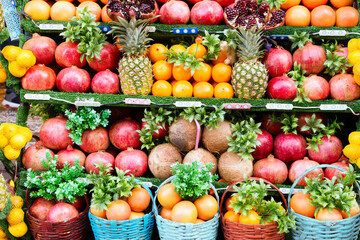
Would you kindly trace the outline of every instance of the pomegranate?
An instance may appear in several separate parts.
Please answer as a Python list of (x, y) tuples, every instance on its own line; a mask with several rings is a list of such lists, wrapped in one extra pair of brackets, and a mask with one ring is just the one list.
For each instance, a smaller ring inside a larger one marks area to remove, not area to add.
[(121, 56), (120, 57), (120, 52), (118, 48), (114, 45), (109, 43), (109, 44), (104, 45), (100, 52), (100, 59), (96, 57), (88, 61), (89, 66), (93, 69), (98, 72), (103, 71), (107, 69), (111, 70), (115, 70), (118, 66), (119, 61)]
[(293, 55), (293, 63), (297, 62), (301, 66), (301, 70), (306, 71), (305, 73), (306, 75), (315, 74), (319, 74), (325, 67), (324, 63), (327, 59), (325, 51), (321, 46), (314, 45), (310, 42), (309, 42), (305, 44), (305, 46), (296, 50)]
[[(160, 128), (157, 133), (156, 131), (155, 133), (155, 130), (152, 135), (153, 140), (154, 139), (158, 139), (164, 137), (167, 133), (169, 129), (169, 124), (167, 123), (166, 122), (164, 128), (163, 125), (160, 123), (157, 125), (161, 127)], [(142, 122), (142, 125), (141, 127), (142, 129), (146, 126), (144, 125), (148, 122), (144, 121), (146, 122)]]
[(115, 159), (113, 155), (107, 152), (101, 151), (97, 151), (99, 152), (94, 152), (88, 155), (85, 162), (85, 168), (88, 173), (92, 173), (93, 172), (97, 174), (99, 173), (99, 168), (94, 165), (96, 164), (100, 164), (100, 160), (101, 161), (103, 166), (107, 165), (105, 164), (109, 164), (111, 165), (111, 169), (110, 173), (113, 173), (115, 168), (114, 169)]
[(260, 117), (261, 127), (267, 131), (274, 136), (275, 136), (283, 132), (281, 128), (282, 128), (283, 124), (278, 120), (280, 116), (278, 113), (263, 113)]
[(79, 214), (78, 210), (72, 205), (68, 203), (66, 203), (60, 202), (56, 204), (49, 210), (47, 220), (51, 222), (57, 223), (58, 222), (64, 222), (74, 218), (78, 216)]
[(78, 51), (78, 45), (79, 44), (68, 41), (67, 42), (63, 42), (57, 46), (56, 50), (55, 51), (55, 59), (58, 65), (64, 68), (70, 67), (74, 65), (78, 67), (82, 67), (86, 65), (86, 61), (85, 57), (82, 61), (80, 59), (81, 55)]
[(129, 170), (129, 172), (125, 175), (129, 175), (132, 174), (136, 177), (140, 177), (141, 176), (147, 171), (148, 167), (148, 160), (147, 156), (143, 151), (131, 148), (128, 148), (128, 149), (119, 153), (115, 159), (115, 167), (119, 169), (124, 171)]
[(264, 59), (264, 63), (268, 71), (269, 76), (273, 78), (274, 77), (282, 76), (284, 74), (288, 73), (291, 69), (293, 64), (292, 60), (292, 56), (290, 52), (280, 47), (275, 47), (277, 48), (271, 48), (269, 52), (266, 53)]
[(334, 99), (344, 101), (352, 101), (358, 99), (360, 96), (360, 86), (355, 83), (354, 78), (352, 74), (339, 74), (332, 77), (329, 83), (330, 85), (330, 90), (331, 98)]
[(84, 196), (76, 196), (75, 199), (76, 200), (72, 203), (70, 204), (72, 205), (79, 211), (77, 212), (81, 212), (85, 209), (86, 205), (86, 201)]
[[(309, 124), (305, 121), (307, 121), (311, 120), (313, 114), (314, 116), (315, 114), (315, 121), (319, 119), (321, 124), (325, 124), (326, 122), (327, 117), (326, 114), (322, 113), (318, 113), (304, 112), (305, 113), (300, 113), (296, 114), (296, 116), (298, 119), (298, 124), (297, 131), (302, 134), (307, 135), (313, 134), (313, 132), (309, 130), (306, 130), (302, 131), (303, 126), (309, 126)], [(310, 121), (310, 125), (314, 124)]]
[(47, 169), (43, 167), (42, 160), (46, 158), (46, 153), (48, 150), (52, 157), (56, 156), (55, 155), (53, 151), (42, 145), (36, 145), (36, 144), (27, 148), (22, 156), (22, 163), (25, 168), (28, 169), (30, 168), (35, 171), (46, 171)]
[[(291, 182), (295, 182), (295, 181), (303, 172), (312, 167), (315, 166), (319, 165), (319, 163), (315, 161), (311, 160), (309, 160), (306, 156), (303, 160), (298, 160), (292, 163), (289, 170), (289, 179)], [(320, 179), (322, 180), (324, 176), (324, 173), (322, 168), (317, 168), (308, 173), (303, 177), (301, 178), (297, 184), (299, 186), (306, 186), (305, 177), (310, 179), (318, 177), (320, 174)]]
[(311, 75), (304, 80), (302, 87), (307, 95), (308, 98), (312, 100), (326, 100), (329, 95), (330, 91), (330, 87), (328, 82), (325, 78), (315, 75)]
[(284, 75), (282, 76), (276, 77), (270, 80), (267, 87), (267, 93), (270, 98), (284, 100), (295, 99), (297, 95), (297, 88), (295, 84), (295, 81), (287, 76), (288, 75)]
[[(118, 21), (117, 17), (123, 18), (129, 21), (133, 16), (137, 19), (145, 19), (152, 18), (158, 15), (159, 11), (158, 5), (156, 0), (138, 0), (140, 1), (130, 0), (125, 1), (123, 0), (109, 0), (106, 6), (108, 16), (114, 21)], [(155, 18), (151, 20), (148, 22), (150, 23), (156, 22), (157, 18)]]
[(311, 159), (320, 163), (321, 164), (329, 164), (335, 162), (339, 160), (342, 154), (343, 145), (342, 144), (340, 140), (335, 136), (330, 136), (330, 138), (327, 137), (329, 136), (325, 136), (320, 139), (320, 141), (324, 143), (318, 145), (319, 151), (314, 150), (310, 149), (308, 150), (308, 154)]
[(171, 0), (167, 2), (160, 8), (160, 22), (164, 24), (185, 24), (189, 22), (190, 18), (190, 10), (188, 5), (184, 1), (178, 0)]
[(251, 153), (254, 159), (256, 160), (266, 158), (272, 152), (273, 148), (273, 138), (271, 134), (265, 130), (263, 129), (261, 129), (262, 134), (257, 134), (257, 141), (261, 142), (260, 143), (260, 145), (256, 147), (254, 151)]
[(84, 131), (82, 135), (80, 148), (84, 151), (88, 153), (91, 153), (96, 152), (100, 150), (105, 150), (110, 146), (108, 130), (102, 126), (98, 126), (96, 129), (92, 130), (89, 129)]
[(36, 58), (36, 64), (41, 64), (48, 65), (52, 63), (54, 61), (55, 57), (55, 50), (57, 46), (56, 42), (51, 38), (39, 35), (38, 33), (34, 33), (31, 39), (27, 40), (23, 46), (24, 51), (25, 50), (29, 50), (33, 53)]
[[(338, 177), (340, 174), (343, 177), (345, 177), (346, 174), (343, 172), (337, 169), (331, 168), (329, 167), (325, 169), (324, 176), (332, 181), (333, 177)], [(349, 164), (346, 160), (342, 160), (342, 161), (332, 163), (331, 165), (339, 167), (345, 170), (348, 170), (349, 166)]]
[(277, 135), (274, 142), (274, 150), (275, 156), (286, 163), (301, 159), (305, 157), (307, 150), (307, 144), (305, 138), (301, 135), (291, 133), (285, 134), (286, 133), (282, 133), (278, 135)]
[(285, 182), (287, 178), (288, 174), (288, 169), (286, 165), (283, 161), (277, 159), (272, 155), (270, 155), (266, 158), (262, 159), (258, 161), (254, 164), (253, 175), (255, 177), (257, 177), (265, 179), (269, 181), (274, 184), (281, 184)]
[(66, 68), (65, 68), (58, 73), (56, 80), (56, 85), (59, 90), (65, 92), (79, 92), (84, 93), (89, 91), (90, 90), (91, 80), (89, 73), (85, 70), (74, 66)]
[(50, 68), (42, 64), (38, 64), (31, 67), (27, 70), (26, 74), (22, 77), (21, 82), (22, 88), (26, 90), (35, 91), (41, 91), (52, 90), (55, 86), (56, 73)]
[(86, 157), (84, 153), (81, 151), (77, 149), (75, 149), (70, 145), (68, 145), (68, 146), (66, 149), (62, 150), (57, 153), (58, 156), (57, 161), (57, 167), (58, 169), (62, 169), (63, 168), (65, 163), (69, 163), (70, 166), (74, 166), (76, 160), (79, 160), (79, 164), (80, 166), (84, 166)]
[(66, 125), (67, 119), (63, 117), (59, 116), (58, 117), (52, 118), (49, 119), (45, 121), (40, 130), (40, 140), (44, 145), (45, 146), (51, 149), (58, 150), (64, 149), (69, 145), (73, 145), (72, 139), (69, 136), (70, 131), (66, 129)]
[(236, 1), (234, 0), (213, 0), (220, 4), (223, 8), (228, 6), (234, 3)]
[(215, 1), (208, 0), (204, 0), (195, 4), (192, 8), (190, 14), (191, 21), (193, 24), (204, 25), (216, 25), (220, 24), (223, 20), (223, 10), (220, 4)]
[(116, 94), (120, 92), (120, 84), (118, 75), (110, 71), (111, 70), (106, 69), (106, 70), (96, 73), (92, 79), (91, 84), (91, 88), (94, 93), (112, 94)]
[[(339, 47), (338, 45), (338, 49), (335, 53), (339, 56), (344, 56), (346, 60), (347, 58), (348, 60), (348, 54), (349, 52), (347, 47), (343, 47), (340, 45)], [(349, 72), (352, 68), (350, 65), (348, 68), (347, 66), (346, 72)], [(339, 71), (338, 73), (340, 73)]]
[(139, 123), (129, 118), (125, 118), (127, 119), (120, 120), (114, 123), (111, 127), (109, 131), (109, 135), (111, 143), (116, 147), (121, 150), (125, 150), (130, 147), (135, 148), (139, 148), (141, 145), (139, 133), (136, 131), (141, 129), (141, 127)]
[(39, 198), (34, 201), (29, 210), (30, 214), (31, 215), (36, 218), (40, 220), (44, 221), (47, 219), (48, 215), (49, 212), (52, 207), (55, 206), (56, 202), (53, 200), (47, 200), (44, 198)]

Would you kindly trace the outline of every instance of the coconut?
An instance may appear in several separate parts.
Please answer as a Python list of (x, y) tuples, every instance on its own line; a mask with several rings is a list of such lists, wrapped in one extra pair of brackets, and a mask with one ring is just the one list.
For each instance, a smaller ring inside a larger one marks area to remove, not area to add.
[(213, 154), (206, 150), (202, 148), (198, 148), (197, 150), (192, 150), (186, 154), (186, 155), (183, 160), (183, 164), (190, 164), (194, 161), (198, 161), (202, 164), (205, 165), (208, 163), (212, 163), (213, 165), (213, 166), (210, 173), (215, 174), (217, 170), (217, 159)]
[(165, 143), (159, 145), (152, 149), (149, 156), (148, 161), (149, 168), (155, 178), (160, 178), (164, 179), (168, 178), (173, 175), (172, 174), (171, 169), (171, 165), (177, 162), (178, 162), (182, 163), (182, 159), (181, 155), (179, 151), (176, 147), (169, 143)]
[(197, 132), (197, 127), (195, 121), (190, 122), (182, 117), (181, 117), (173, 123), (171, 125), (169, 129), (169, 137), (170, 143), (174, 145), (176, 147), (181, 151), (185, 151), (187, 152), (195, 148)]
[(220, 156), (218, 164), (218, 168), (220, 177), (227, 182), (231, 182), (232, 183), (244, 178), (244, 175), (248, 176), (246, 177), (251, 177), (253, 173), (253, 162), (250, 160), (246, 160), (244, 159), (236, 153), (232, 152), (225, 152)]
[(229, 121), (221, 121), (223, 122), (217, 121), (218, 127), (211, 130), (207, 128), (204, 128), (202, 136), (202, 142), (206, 149), (214, 153), (220, 153), (220, 154), (224, 152), (229, 148), (228, 144), (229, 142), (228, 137), (231, 138), (232, 136), (232, 123)]

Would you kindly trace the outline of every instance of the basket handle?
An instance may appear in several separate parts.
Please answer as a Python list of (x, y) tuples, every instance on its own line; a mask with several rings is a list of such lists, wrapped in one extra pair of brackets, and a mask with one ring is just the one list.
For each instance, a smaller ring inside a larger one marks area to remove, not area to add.
[[(273, 184), (267, 180), (265, 179), (254, 177), (249, 177), (248, 180), (254, 180), (258, 181), (262, 180), (267, 184), (268, 184), (277, 191), (280, 195), (285, 206), (285, 209), (287, 209), (287, 203), (285, 198), (281, 191)], [(229, 190), (230, 189), (237, 184), (242, 182), (246, 179), (243, 178), (235, 182), (228, 186), (222, 196), (220, 204), (220, 212), (222, 212), (223, 203), (225, 198), (226, 194)]]

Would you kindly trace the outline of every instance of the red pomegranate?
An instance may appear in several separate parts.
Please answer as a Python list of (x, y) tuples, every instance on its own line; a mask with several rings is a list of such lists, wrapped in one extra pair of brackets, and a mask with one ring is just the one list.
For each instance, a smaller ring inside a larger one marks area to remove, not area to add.
[(260, 143), (260, 145), (256, 147), (254, 151), (251, 154), (255, 160), (266, 158), (272, 152), (273, 148), (273, 138), (271, 134), (265, 130), (263, 129), (261, 129), (262, 134), (257, 134), (257, 141), (261, 142)]
[(253, 173), (254, 177), (257, 177), (265, 179), (269, 181), (274, 184), (281, 184), (285, 182), (287, 178), (288, 174), (288, 169), (286, 165), (283, 161), (277, 159), (272, 155), (267, 156), (269, 157), (260, 160), (255, 163), (254, 166)]
[(295, 81), (287, 76), (288, 75), (284, 75), (282, 76), (276, 77), (270, 80), (267, 87), (267, 93), (269, 97), (273, 99), (277, 99), (286, 100), (295, 99), (297, 95), (297, 88), (295, 84)]
[(56, 156), (55, 155), (53, 151), (42, 145), (36, 145), (36, 144), (27, 148), (22, 156), (22, 163), (25, 168), (28, 169), (30, 168), (35, 171), (46, 171), (47, 169), (43, 167), (42, 160), (46, 158), (46, 153), (48, 150), (52, 157)]
[(54, 61), (55, 57), (55, 50), (57, 46), (56, 42), (51, 38), (39, 35), (38, 33), (34, 33), (31, 39), (27, 40), (23, 46), (24, 51), (25, 50), (29, 50), (33, 53), (36, 58), (36, 64), (41, 64), (48, 65), (52, 63)]
[(189, 22), (190, 18), (190, 10), (188, 5), (184, 1), (178, 0), (171, 0), (167, 2), (160, 8), (160, 22), (164, 24), (185, 24)]
[(293, 64), (292, 60), (292, 56), (290, 52), (280, 47), (275, 47), (277, 48), (271, 48), (269, 52), (266, 53), (264, 59), (264, 63), (268, 71), (269, 76), (273, 78), (274, 77), (281, 76), (284, 74), (288, 73), (291, 69)]
[(68, 41), (67, 42), (63, 42), (57, 46), (56, 50), (55, 51), (55, 59), (58, 65), (64, 68), (70, 67), (74, 65), (78, 67), (82, 67), (86, 65), (86, 59), (84, 58), (82, 62), (80, 59), (81, 55), (78, 51), (78, 45), (79, 44)]
[[(304, 159), (300, 160), (298, 160), (292, 163), (289, 170), (289, 180), (294, 183), (296, 179), (306, 170), (314, 166), (316, 166), (320, 164), (316, 161), (310, 160), (306, 157)], [(320, 174), (320, 179), (322, 180), (324, 176), (324, 173), (322, 168), (317, 168), (308, 173), (303, 177), (301, 178), (297, 184), (299, 186), (306, 186), (305, 177), (311, 179), (319, 176)]]
[(54, 71), (50, 68), (42, 64), (38, 64), (31, 67), (27, 70), (26, 74), (22, 77), (21, 82), (22, 88), (26, 90), (35, 91), (41, 91), (52, 90), (55, 86), (56, 75)]
[(308, 154), (311, 159), (320, 163), (321, 164), (328, 164), (333, 163), (339, 160), (342, 154), (343, 145), (342, 144), (340, 140), (335, 136), (330, 136), (330, 138), (327, 137), (329, 136), (325, 136), (320, 139), (321, 143), (323, 144), (318, 144), (319, 151), (314, 150), (310, 149), (308, 150)]
[[(159, 9), (156, 0), (137, 0), (139, 1), (131, 0), (124, 1), (114, 0), (109, 0), (106, 6), (108, 16), (114, 21), (118, 21), (117, 17), (123, 18), (129, 21), (130, 19), (134, 17), (137, 19), (147, 19), (152, 18), (159, 15)], [(155, 18), (151, 20), (148, 22), (150, 23), (156, 22), (157, 18)]]
[(82, 135), (80, 148), (84, 151), (88, 153), (91, 153), (96, 152), (102, 150), (106, 150), (109, 146), (110, 145), (108, 131), (107, 129), (99, 125), (96, 129), (92, 130), (85, 130)]
[(110, 174), (111, 173), (113, 173), (115, 168), (114, 169), (115, 163), (115, 159), (113, 155), (107, 152), (101, 151), (97, 151), (99, 152), (94, 152), (88, 155), (85, 162), (85, 168), (88, 173), (92, 173), (93, 172), (97, 174), (99, 173), (99, 168), (94, 165), (96, 164), (100, 164), (100, 160), (102, 164), (104, 167), (106, 164), (110, 164), (111, 166)]
[(310, 125), (306, 122), (312, 119), (312, 115), (315, 115), (315, 120), (320, 120), (320, 123), (325, 124), (327, 119), (327, 118), (326, 114), (322, 113), (314, 113), (308, 112), (304, 112), (302, 113), (297, 113), (296, 116), (298, 119), (298, 126), (297, 130), (299, 134), (300, 133), (305, 135), (309, 135), (313, 133), (312, 131), (308, 130), (300, 130), (304, 127), (302, 126), (308, 126)]
[(119, 153), (115, 160), (115, 167), (120, 169), (124, 171), (128, 170), (130, 171), (126, 174), (128, 175), (132, 174), (136, 177), (140, 177), (141, 176), (147, 171), (148, 167), (148, 161), (147, 156), (143, 151), (131, 148), (128, 148), (128, 149)]
[(91, 88), (94, 93), (112, 94), (116, 94), (120, 92), (120, 84), (118, 75), (110, 71), (111, 70), (106, 69), (106, 70), (96, 73), (92, 79), (91, 84)]
[(236, 1), (234, 0), (213, 0), (220, 4), (223, 8), (228, 6), (234, 3)]
[(52, 118), (49, 119), (45, 121), (40, 130), (40, 140), (44, 145), (45, 146), (51, 149), (57, 150), (61, 150), (66, 148), (69, 145), (73, 145), (72, 139), (69, 136), (70, 130), (66, 130), (66, 125), (67, 119), (63, 117), (59, 116), (58, 117)]
[[(167, 133), (169, 129), (169, 124), (167, 123), (166, 122), (164, 128), (163, 125), (160, 123), (157, 125), (160, 126), (160, 130), (159, 128), (158, 132), (153, 132), (152, 137), (154, 139), (158, 139), (164, 137)], [(146, 122), (142, 122), (142, 125), (141, 127), (142, 129), (146, 126), (144, 125), (148, 122), (144, 121)]]
[(263, 128), (264, 129), (274, 136), (275, 136), (283, 132), (283, 130), (281, 129), (283, 125), (279, 120), (280, 115), (277, 113), (264, 113), (260, 115), (261, 128)]
[(111, 70), (115, 70), (118, 66), (118, 65), (120, 58), (120, 52), (118, 48), (115, 45), (111, 44), (108, 44), (104, 45), (100, 52), (100, 59), (96, 57), (95, 57), (89, 61), (88, 62), (89, 66), (93, 69), (98, 72), (103, 71), (107, 69)]
[[(338, 49), (335, 53), (339, 56), (344, 56), (346, 60), (347, 58), (348, 60), (348, 56), (349, 52), (347, 47), (343, 47), (340, 45), (339, 44)], [(351, 72), (349, 71), (353, 68), (351, 66), (347, 68), (346, 71), (347, 72)], [(340, 73), (339, 71), (338, 73)]]
[(285, 134), (286, 133), (282, 133), (278, 135), (277, 135), (274, 142), (274, 152), (275, 156), (286, 163), (301, 159), (305, 157), (307, 150), (307, 144), (305, 138), (301, 135), (291, 133)]
[(324, 78), (316, 75), (312, 75), (310, 76), (304, 80), (302, 88), (304, 88), (304, 92), (306, 93), (308, 98), (312, 100), (326, 100), (329, 95), (330, 91), (330, 87), (328, 81)]
[(56, 80), (56, 85), (59, 90), (63, 92), (79, 92), (84, 93), (89, 91), (90, 90), (91, 80), (89, 73), (85, 70), (74, 66), (66, 68), (65, 68), (58, 73)]
[(127, 119), (120, 120), (114, 123), (111, 127), (109, 131), (109, 135), (111, 143), (116, 147), (122, 150), (125, 150), (130, 147), (135, 148), (139, 148), (141, 145), (139, 133), (136, 131), (141, 129), (141, 127), (139, 123), (129, 118), (125, 118)]
[(78, 210), (72, 205), (68, 203), (66, 203), (60, 202), (56, 204), (49, 210), (47, 220), (51, 222), (57, 223), (58, 222), (64, 222), (74, 218), (78, 216), (79, 214)]
[(66, 149), (62, 150), (57, 153), (58, 157), (57, 162), (57, 167), (58, 169), (62, 169), (63, 168), (65, 163), (67, 163), (71, 166), (74, 166), (76, 160), (79, 160), (79, 164), (80, 166), (84, 166), (86, 157), (84, 153), (81, 151), (77, 149), (75, 149), (70, 145), (68, 145), (68, 146)]
[(39, 198), (34, 201), (29, 210), (30, 215), (42, 221), (48, 220), (47, 219), (50, 209), (57, 203), (53, 200), (47, 200), (44, 198)]
[[(340, 174), (343, 177), (345, 177), (346, 174), (344, 172), (337, 169), (331, 168), (329, 167), (325, 169), (324, 176), (332, 181), (333, 177), (338, 177)], [(349, 166), (349, 163), (347, 161), (343, 160), (342, 161), (336, 162), (331, 164), (331, 165), (339, 167), (345, 170), (348, 170)]]
[(327, 59), (325, 51), (321, 46), (314, 45), (310, 42), (309, 42), (305, 44), (305, 46), (296, 50), (293, 55), (293, 60), (294, 64), (296, 62), (301, 65), (301, 70), (304, 70), (306, 75), (315, 74), (319, 74), (325, 67), (324, 63)]
[(223, 20), (223, 10), (220, 4), (215, 1), (208, 0), (204, 0), (195, 4), (192, 8), (190, 14), (191, 21), (193, 24), (202, 25), (216, 25), (220, 24)]
[(330, 85), (330, 90), (331, 98), (334, 99), (344, 101), (352, 101), (358, 99), (360, 96), (360, 87), (355, 82), (352, 74), (339, 74), (332, 77), (329, 83)]

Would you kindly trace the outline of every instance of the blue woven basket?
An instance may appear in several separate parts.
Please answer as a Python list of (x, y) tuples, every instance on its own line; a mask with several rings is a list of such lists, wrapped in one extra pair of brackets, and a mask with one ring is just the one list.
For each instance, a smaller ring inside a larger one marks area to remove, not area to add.
[[(157, 226), (160, 238), (160, 239), (165, 240), (208, 240), (217, 239), (219, 222), (220, 215), (219, 212), (210, 220), (203, 223), (196, 224), (190, 223), (181, 223), (168, 220), (161, 217), (158, 213), (158, 209), (156, 205), (156, 201), (158, 192), (161, 187), (165, 184), (169, 182), (177, 176), (172, 176), (166, 180), (160, 185), (158, 190), (156, 191), (154, 205), (153, 207), (156, 219)], [(219, 197), (215, 188), (211, 186), (212, 189), (219, 204)]]
[[(337, 221), (321, 221), (301, 215), (296, 213), (291, 209), (289, 203), (288, 210), (289, 208), (289, 213), (293, 213), (295, 217), (296, 229), (292, 229), (292, 239), (295, 240), (341, 240), (358, 240), (360, 221), (360, 213), (352, 217), (345, 219)], [(295, 181), (291, 187), (288, 197), (288, 202), (290, 203), (292, 193), (299, 180), (303, 177), (308, 173), (315, 169), (320, 168), (326, 168), (328, 167), (340, 170), (341, 171), (346, 171), (339, 167), (326, 164), (314, 166), (303, 172)], [(359, 192), (359, 185), (356, 181), (355, 184)]]
[[(146, 240), (150, 240), (152, 235), (154, 223), (155, 222), (153, 208), (151, 211), (144, 216), (140, 218), (129, 220), (120, 221), (103, 219), (95, 216), (89, 212), (89, 217), (92, 229), (96, 240), (106, 240), (110, 239), (115, 240), (133, 240), (137, 239)], [(150, 189), (144, 185), (143, 186), (149, 193), (151, 197), (151, 201), (154, 202), (154, 199)], [(153, 206), (153, 204), (150, 205)]]

